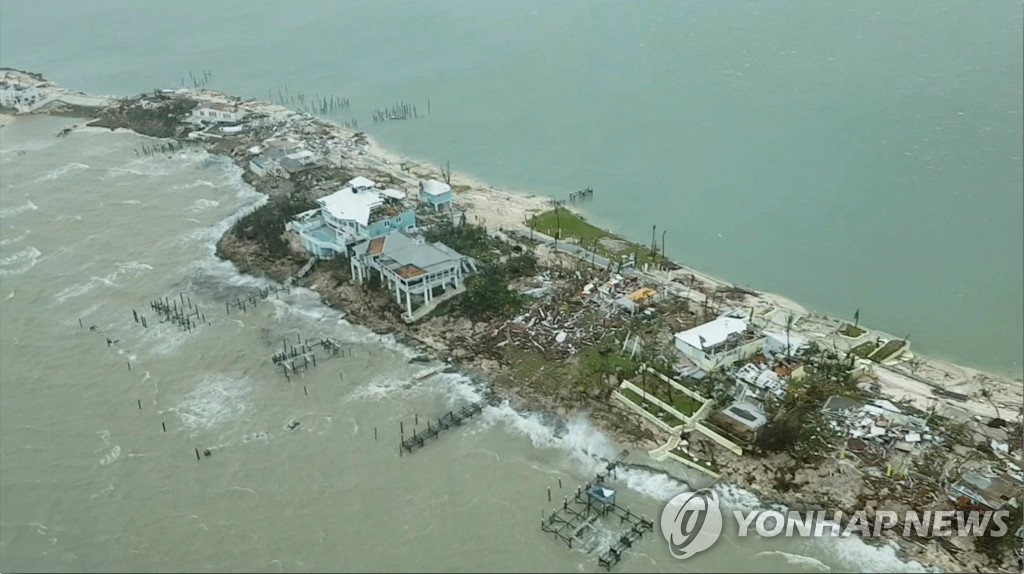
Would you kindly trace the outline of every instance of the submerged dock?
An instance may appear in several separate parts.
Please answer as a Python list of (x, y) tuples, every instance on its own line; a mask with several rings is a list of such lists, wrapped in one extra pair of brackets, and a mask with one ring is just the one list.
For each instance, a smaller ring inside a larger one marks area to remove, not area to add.
[(427, 420), (427, 429), (418, 433), (414, 428), (412, 437), (406, 438), (404, 434), (404, 424), (400, 423), (401, 442), (400, 447), (400, 454), (404, 452), (411, 453), (415, 450), (423, 447), (428, 439), (437, 438), (440, 433), (455, 426), (461, 426), (463, 422), (482, 412), (483, 408), (488, 404), (488, 400), (482, 400), (475, 403), (468, 404), (455, 411), (450, 411), (438, 419), (432, 426), (431, 421)]
[(616, 502), (616, 490), (606, 486), (605, 481), (628, 455), (628, 451), (624, 450), (616, 458), (609, 462), (604, 471), (598, 473), (595, 479), (583, 486), (578, 487), (573, 498), (564, 497), (562, 506), (541, 517), (541, 529), (566, 543), (571, 548), (575, 547), (587, 550), (596, 540), (598, 523), (603, 519), (618, 517), (619, 525), (628, 524), (628, 528), (619, 536), (614, 544), (598, 558), (599, 565), (609, 570), (621, 561), (623, 552), (634, 545), (646, 533), (653, 531), (653, 522), (640, 515), (633, 514), (629, 507), (624, 508)]

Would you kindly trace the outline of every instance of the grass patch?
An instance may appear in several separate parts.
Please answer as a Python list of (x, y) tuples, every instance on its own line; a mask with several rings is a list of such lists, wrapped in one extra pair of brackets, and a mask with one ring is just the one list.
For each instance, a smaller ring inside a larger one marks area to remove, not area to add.
[(690, 461), (712, 472), (717, 473), (719, 468), (709, 460), (697, 460), (683, 449), (678, 447), (672, 450), (671, 453), (683, 459)]
[(703, 406), (703, 402), (676, 390), (673, 395), (673, 399), (670, 404), (681, 413), (687, 416), (692, 416)]
[(506, 347), (503, 354), (511, 368), (511, 373), (506, 376), (503, 382), (511, 386), (526, 386), (532, 388), (545, 395), (558, 396), (568, 396), (572, 390), (571, 382), (574, 372), (574, 365), (567, 361), (552, 361), (548, 359), (541, 353), (535, 351), (523, 350), (512, 347)]
[(861, 358), (866, 359), (878, 348), (876, 341), (867, 341), (852, 348), (850, 352)]
[(840, 329), (839, 333), (844, 336), (851, 338), (856, 338), (862, 336), (867, 331), (855, 325), (845, 324), (842, 329)]
[(880, 363), (894, 355), (898, 351), (903, 348), (905, 342), (902, 340), (890, 340), (884, 345), (870, 356), (870, 359), (876, 362)]
[(659, 262), (664, 259), (658, 254), (652, 254), (650, 248), (633, 243), (585, 221), (582, 216), (562, 208), (535, 215), (530, 219), (529, 227), (541, 233), (562, 240), (572, 240), (583, 248), (614, 261), (624, 262), (630, 253), (636, 253), (638, 266), (648, 263)]
[(674, 415), (651, 402), (644, 401), (643, 396), (629, 389), (619, 389), (618, 392), (635, 404), (665, 423), (673, 427), (686, 423)]

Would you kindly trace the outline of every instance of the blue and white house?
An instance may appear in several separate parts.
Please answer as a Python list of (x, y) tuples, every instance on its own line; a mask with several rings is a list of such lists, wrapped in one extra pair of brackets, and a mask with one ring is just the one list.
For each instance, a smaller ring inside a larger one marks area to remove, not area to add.
[(396, 231), (407, 231), (415, 228), (415, 214), (398, 198), (405, 196), (398, 191), (378, 189), (375, 182), (364, 177), (356, 177), (340, 190), (317, 200), (321, 207), (300, 214), (285, 226), (298, 234), (304, 247), (315, 256), (321, 259), (328, 259), (347, 252), (350, 245), (383, 236)]
[(432, 206), (435, 211), (451, 205), (452, 199), (452, 189), (448, 184), (432, 179), (420, 183), (420, 190), (419, 197), (421, 202)]

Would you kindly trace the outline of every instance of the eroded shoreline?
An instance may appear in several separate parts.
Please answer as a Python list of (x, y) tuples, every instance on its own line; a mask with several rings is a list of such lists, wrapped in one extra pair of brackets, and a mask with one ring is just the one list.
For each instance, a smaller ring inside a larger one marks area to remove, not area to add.
[[(325, 304), (344, 311), (350, 319), (381, 333), (393, 333), (398, 340), (493, 382), (493, 392), (516, 408), (565, 415), (586, 410), (598, 428), (647, 451), (662, 445), (655, 430), (624, 410), (600, 388), (581, 393), (552, 391), (548, 375), (494, 350), (490, 332), (503, 321), (475, 321), (456, 315), (435, 316), (413, 325), (404, 324), (389, 298), (348, 282), (345, 266), (320, 264), (297, 283), (317, 291)], [(267, 103), (245, 102), (255, 113), (278, 118), (275, 125), (311, 126), (325, 136), (345, 143), (332, 170), (286, 178), (256, 178), (246, 169), (250, 144), (275, 131), (255, 129), (236, 138), (222, 137), (203, 145), (210, 151), (230, 158), (246, 172), (245, 181), (272, 200), (303, 195), (305, 199), (339, 188), (349, 176), (365, 175), (408, 188), (423, 179), (442, 177), (438, 168), (390, 155), (362, 134)], [(802, 464), (786, 453), (758, 457), (722, 455), (717, 462), (721, 479), (752, 491), (764, 501), (798, 508), (855, 510), (909, 506), (899, 492), (890, 492), (890, 481), (851, 472), (842, 458), (826, 457), (813, 464)], [(965, 411), (968, 417), (994, 417), (1000, 403), (1006, 412), (1019, 404), (1020, 391), (1012, 381), (938, 361), (926, 360), (910, 374), (898, 365), (880, 366), (876, 378), (894, 400), (905, 397), (923, 409), (934, 402)], [(542, 245), (531, 245), (513, 232), (524, 233), (526, 217), (549, 209), (542, 198), (508, 194), (456, 173), (451, 175), (457, 203), (472, 222), (503, 233), (509, 242), (535, 250), (542, 271), (555, 280), (565, 280), (580, 269), (578, 259)], [(276, 255), (266, 252), (258, 241), (241, 238), (236, 224), (217, 243), (217, 255), (234, 263), (240, 272), (282, 280), (294, 274), (309, 257), (291, 236), (284, 235), (289, 250)], [(751, 316), (770, 317), (780, 312), (800, 315), (802, 323), (794, 332), (808, 337), (837, 330), (845, 322), (813, 315), (784, 297), (762, 293), (743, 293), (729, 303), (751, 309)], [(904, 540), (900, 546), (907, 557), (950, 570), (997, 567), (985, 555), (971, 548), (949, 549), (933, 540), (924, 543)], [(687, 297), (692, 307), (729, 284), (681, 266), (671, 270), (649, 270), (643, 273), (644, 281), (669, 286), (680, 277), (688, 277)], [(137, 128), (141, 134), (190, 140), (186, 130), (162, 131), (168, 125), (118, 125), (106, 114), (104, 126)], [(970, 397), (985, 385), (998, 386), (999, 396), (986, 401)], [(238, 100), (215, 92), (197, 92), (188, 97), (230, 102)], [(956, 397), (935, 396), (933, 389), (951, 387)], [(876, 332), (866, 332), (842, 349), (847, 351)], [(816, 338), (835, 346), (840, 336), (835, 334)]]

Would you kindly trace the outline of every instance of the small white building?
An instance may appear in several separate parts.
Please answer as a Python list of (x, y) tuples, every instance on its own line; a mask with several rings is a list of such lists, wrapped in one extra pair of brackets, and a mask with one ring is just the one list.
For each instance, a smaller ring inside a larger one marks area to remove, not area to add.
[(729, 316), (722, 316), (686, 331), (675, 333), (675, 344), (677, 349), (698, 367), (706, 371), (710, 371), (730, 365), (736, 362), (750, 357), (760, 352), (765, 344), (765, 337), (749, 328), (746, 320)]
[(432, 179), (420, 183), (420, 202), (433, 206), (435, 211), (450, 205), (452, 201), (452, 189), (448, 184)]
[(7, 107), (13, 108), (20, 112), (28, 111), (32, 106), (41, 99), (41, 95), (38, 89), (33, 86), (27, 86), (16, 84), (10, 84), (6, 83), (0, 84), (0, 105)]
[(192, 110), (192, 117), (202, 122), (236, 123), (242, 120), (245, 115), (245, 110), (236, 106), (232, 106), (219, 103), (202, 103)]

